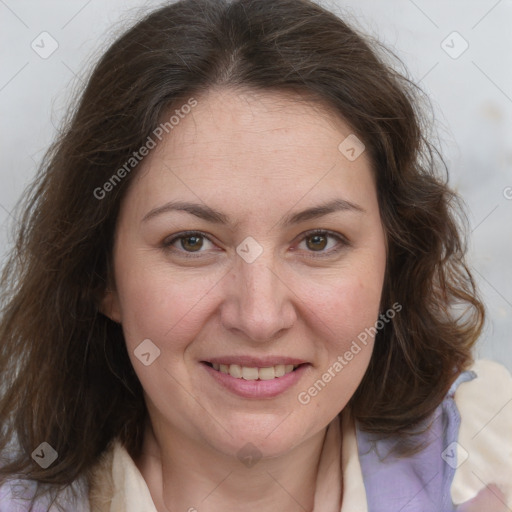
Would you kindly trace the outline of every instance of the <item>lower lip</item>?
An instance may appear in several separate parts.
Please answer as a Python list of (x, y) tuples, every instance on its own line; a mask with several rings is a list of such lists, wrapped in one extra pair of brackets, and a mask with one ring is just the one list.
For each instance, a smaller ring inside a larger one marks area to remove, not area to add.
[(204, 363), (200, 365), (219, 383), (230, 391), (239, 396), (246, 398), (272, 398), (286, 391), (298, 382), (310, 365), (306, 364), (301, 365), (295, 370), (281, 377), (275, 378), (271, 380), (247, 380), (240, 378), (235, 378), (230, 375), (218, 371)]

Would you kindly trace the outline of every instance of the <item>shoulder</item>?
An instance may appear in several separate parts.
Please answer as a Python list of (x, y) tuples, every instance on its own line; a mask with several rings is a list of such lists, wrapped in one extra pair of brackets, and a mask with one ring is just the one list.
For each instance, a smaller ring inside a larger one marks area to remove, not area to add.
[[(512, 375), (506, 367), (495, 361), (484, 359), (477, 359), (468, 370), (475, 373), (475, 379), (468, 382), (479, 383), (475, 388), (484, 386), (495, 386), (501, 384), (505, 386), (509, 392), (512, 388)], [(465, 386), (460, 386), (459, 393), (464, 387)]]
[(512, 505), (512, 375), (503, 365), (489, 360), (477, 360), (468, 371), (473, 378), (461, 382), (455, 390), (453, 398), (460, 416), (460, 424), (457, 441), (455, 446), (457, 458), (454, 463), (456, 469), (451, 489), (452, 496), (454, 503), (463, 503), (475, 498), (481, 492), (493, 485), (497, 487), (496, 493), (508, 507)]
[[(33, 480), (26, 480), (13, 478), (5, 481), (0, 485), (0, 512), (56, 512), (60, 510), (57, 505), (57, 503), (67, 510), (72, 510), (76, 512), (89, 512), (90, 509), (86, 491), (86, 484), (84, 479), (80, 479), (74, 482), (58, 493), (55, 498), (59, 501), (54, 501), (48, 492), (45, 492), (34, 499), (38, 486), (38, 482)], [(48, 489), (48, 485), (44, 488)]]
[(36, 488), (36, 482), (16, 479), (10, 479), (0, 484), (0, 510), (3, 512), (24, 512), (30, 510), (31, 501)]
[(10, 478), (0, 484), (0, 512), (59, 512), (63, 510), (77, 512), (98, 512), (110, 510), (113, 493), (114, 483), (112, 478), (113, 462), (116, 462), (116, 467), (124, 468), (129, 458), (128, 454), (115, 438), (108, 447), (100, 456), (88, 473), (77, 479), (59, 492), (52, 491), (50, 496), (48, 485), (44, 485), (45, 491), (34, 499), (39, 483), (33, 480)]
[(402, 441), (395, 436), (383, 436), (356, 429), (360, 465), (367, 496), (368, 510), (395, 511), (401, 507), (405, 510), (431, 510), (434, 503), (436, 510), (466, 512), (500, 512), (512, 509), (512, 377), (507, 369), (500, 364), (489, 361), (480, 360), (457, 376), (445, 398), (427, 422), (430, 427), (420, 433), (418, 440), (424, 448), (410, 456), (400, 456), (393, 451)]

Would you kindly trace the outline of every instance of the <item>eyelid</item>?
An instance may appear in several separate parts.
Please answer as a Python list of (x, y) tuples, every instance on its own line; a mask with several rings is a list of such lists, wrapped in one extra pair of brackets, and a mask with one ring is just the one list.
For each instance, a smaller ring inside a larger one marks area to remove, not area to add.
[[(307, 257), (319, 258), (331, 256), (337, 253), (345, 247), (350, 247), (352, 244), (345, 236), (340, 233), (332, 231), (327, 229), (315, 228), (302, 233), (299, 236), (301, 241), (312, 235), (318, 234), (328, 236), (337, 240), (339, 243), (338, 247), (325, 252), (321, 251), (317, 253), (314, 251), (309, 251), (309, 256)], [(190, 230), (177, 233), (169, 239), (165, 239), (162, 244), (164, 249), (183, 255), (186, 258), (196, 258), (201, 256), (205, 251), (189, 252), (173, 248), (172, 245), (177, 241), (185, 238), (189, 236), (198, 235), (208, 240), (209, 242), (214, 243), (211, 239), (211, 235), (208, 234), (199, 230)]]

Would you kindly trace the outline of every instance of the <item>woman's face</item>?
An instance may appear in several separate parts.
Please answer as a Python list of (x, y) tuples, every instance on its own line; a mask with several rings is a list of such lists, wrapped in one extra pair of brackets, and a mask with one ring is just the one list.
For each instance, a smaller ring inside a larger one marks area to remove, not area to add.
[[(161, 143), (147, 155), (123, 202), (118, 221), (114, 251), (115, 290), (105, 297), (104, 312), (122, 324), (131, 361), (144, 389), (151, 421), (169, 434), (232, 456), (250, 442), (265, 456), (284, 454), (321, 431), (346, 405), (362, 379), (372, 354), (373, 340), (368, 330), (378, 319), (386, 260), (385, 237), (379, 213), (376, 189), (366, 152), (355, 158), (360, 150), (350, 138), (337, 148), (352, 132), (341, 120), (281, 93), (222, 90), (211, 90), (172, 127)], [(301, 365), (289, 374), (291, 365)], [(310, 233), (316, 229), (329, 233)]]

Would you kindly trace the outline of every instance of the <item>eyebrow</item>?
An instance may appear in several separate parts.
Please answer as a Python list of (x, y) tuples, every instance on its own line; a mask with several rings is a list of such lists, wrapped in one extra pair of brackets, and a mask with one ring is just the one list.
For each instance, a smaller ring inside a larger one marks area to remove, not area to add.
[[(232, 224), (228, 216), (203, 204), (181, 201), (171, 201), (150, 211), (143, 217), (142, 222), (146, 222), (162, 214), (174, 211), (184, 211), (211, 223), (228, 225)], [(339, 211), (347, 211), (359, 213), (363, 213), (367, 212), (361, 206), (341, 198), (337, 198), (330, 201), (295, 213), (287, 214), (279, 223), (280, 226), (285, 227), (321, 217)]]

